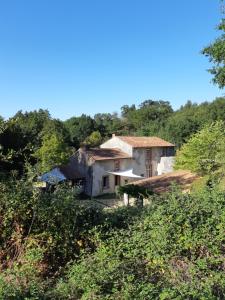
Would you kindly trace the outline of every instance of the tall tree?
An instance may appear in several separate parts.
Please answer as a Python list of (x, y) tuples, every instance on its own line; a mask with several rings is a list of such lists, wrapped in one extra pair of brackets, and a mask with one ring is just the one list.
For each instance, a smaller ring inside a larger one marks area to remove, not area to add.
[(175, 169), (188, 169), (201, 175), (208, 175), (215, 174), (215, 172), (220, 173), (223, 175), (225, 163), (225, 123), (222, 121), (218, 121), (208, 126), (208, 125), (198, 132), (192, 136), (188, 142), (181, 147), (177, 154), (175, 165)]
[(213, 82), (219, 86), (222, 89), (225, 85), (225, 19), (223, 18), (218, 26), (218, 30), (221, 31), (221, 36), (208, 46), (203, 49), (202, 53), (209, 58), (210, 62), (214, 63), (213, 64), (212, 68), (208, 70), (213, 76)]
[(48, 134), (43, 137), (42, 146), (35, 152), (34, 156), (37, 158), (38, 162), (38, 168), (41, 172), (45, 172), (50, 170), (54, 167), (58, 165), (64, 164), (68, 161), (70, 154), (71, 156), (71, 151), (60, 135), (52, 134)]
[(95, 130), (95, 122), (91, 117), (84, 114), (83, 114), (79, 117), (73, 117), (65, 121), (65, 125), (68, 131), (69, 131), (71, 144), (75, 147), (78, 148), (83, 141)]
[(95, 147), (100, 145), (102, 141), (102, 137), (99, 131), (93, 131), (90, 136), (89, 136), (85, 139), (84, 144), (91, 147)]
[(116, 112), (114, 113), (99, 113), (94, 116), (94, 121), (95, 119), (96, 126), (99, 132), (101, 133), (102, 137), (110, 137), (112, 133), (114, 133), (121, 134), (121, 133), (123, 130), (123, 122)]

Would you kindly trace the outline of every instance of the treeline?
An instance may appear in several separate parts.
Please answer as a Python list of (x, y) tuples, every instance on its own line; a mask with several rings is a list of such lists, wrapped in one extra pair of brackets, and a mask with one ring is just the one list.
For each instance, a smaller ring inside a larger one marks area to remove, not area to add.
[(78, 117), (72, 117), (64, 122), (58, 119), (54, 119), (47, 110), (41, 110), (24, 113), (20, 111), (11, 118), (7, 120), (0, 119), (0, 172), (5, 174), (12, 172), (22, 174), (27, 163), (38, 168), (42, 172), (50, 169), (55, 165), (65, 162), (72, 152), (72, 149), (76, 149), (83, 143), (93, 146), (97, 146), (103, 141), (110, 137), (112, 133), (120, 135), (159, 136), (175, 144), (178, 148), (196, 132), (206, 125), (218, 120), (225, 120), (225, 98), (221, 97), (216, 99), (212, 102), (204, 102), (200, 104), (193, 103), (189, 101), (174, 112), (169, 102), (160, 100), (160, 101), (147, 100), (143, 102), (138, 106), (132, 105), (130, 106), (126, 105), (122, 106), (120, 114), (114, 113), (97, 114), (93, 117), (83, 114)]

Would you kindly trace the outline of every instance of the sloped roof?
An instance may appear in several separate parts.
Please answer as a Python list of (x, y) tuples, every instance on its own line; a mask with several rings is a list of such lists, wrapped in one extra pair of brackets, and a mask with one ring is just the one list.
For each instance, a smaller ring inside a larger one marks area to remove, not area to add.
[(133, 182), (131, 183), (148, 189), (151, 190), (156, 193), (162, 193), (170, 191), (171, 184), (175, 183), (179, 185), (183, 191), (189, 191), (191, 184), (197, 179), (199, 179), (199, 176), (190, 172), (191, 171), (177, 170), (179, 171), (169, 172), (169, 173), (157, 176), (150, 177), (145, 179)]
[(145, 137), (127, 136), (115, 136), (118, 138), (135, 148), (139, 148), (158, 147), (172, 147), (175, 145), (162, 139), (158, 137)]
[(117, 148), (91, 148), (87, 150), (86, 151), (89, 157), (91, 157), (95, 160), (106, 160), (119, 159), (132, 158), (131, 156)]
[(74, 169), (74, 166), (70, 163), (66, 164), (68, 165), (63, 165), (59, 166), (59, 169), (62, 174), (66, 177), (66, 179), (70, 180), (75, 179), (80, 179), (84, 177), (85, 176), (82, 176), (78, 170)]

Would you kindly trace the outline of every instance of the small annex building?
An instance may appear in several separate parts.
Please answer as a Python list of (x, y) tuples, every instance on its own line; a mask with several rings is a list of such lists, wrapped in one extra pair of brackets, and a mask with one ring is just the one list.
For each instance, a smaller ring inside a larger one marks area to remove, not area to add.
[(187, 170), (177, 170), (172, 172), (171, 172), (157, 176), (155, 176), (137, 181), (131, 183), (134, 185), (142, 187), (157, 194), (161, 194), (165, 193), (170, 192), (172, 187), (174, 184), (178, 186), (183, 193), (189, 193), (193, 183), (200, 178), (198, 175)]
[(96, 196), (107, 193), (113, 193), (117, 191), (118, 186), (142, 179), (167, 173), (173, 171), (174, 153), (174, 145), (158, 137), (146, 137), (124, 136), (117, 136), (113, 134), (112, 138), (100, 145), (100, 148), (93, 148), (81, 147), (70, 159), (69, 163), (64, 169), (63, 175), (68, 167), (71, 173), (78, 173), (80, 178), (84, 183), (84, 192), (90, 196)]

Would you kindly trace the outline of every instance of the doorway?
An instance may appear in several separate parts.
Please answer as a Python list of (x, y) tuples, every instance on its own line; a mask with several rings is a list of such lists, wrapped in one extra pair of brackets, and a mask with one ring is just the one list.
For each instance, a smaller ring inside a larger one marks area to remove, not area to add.
[(116, 175), (115, 176), (115, 186), (120, 186), (120, 176)]

